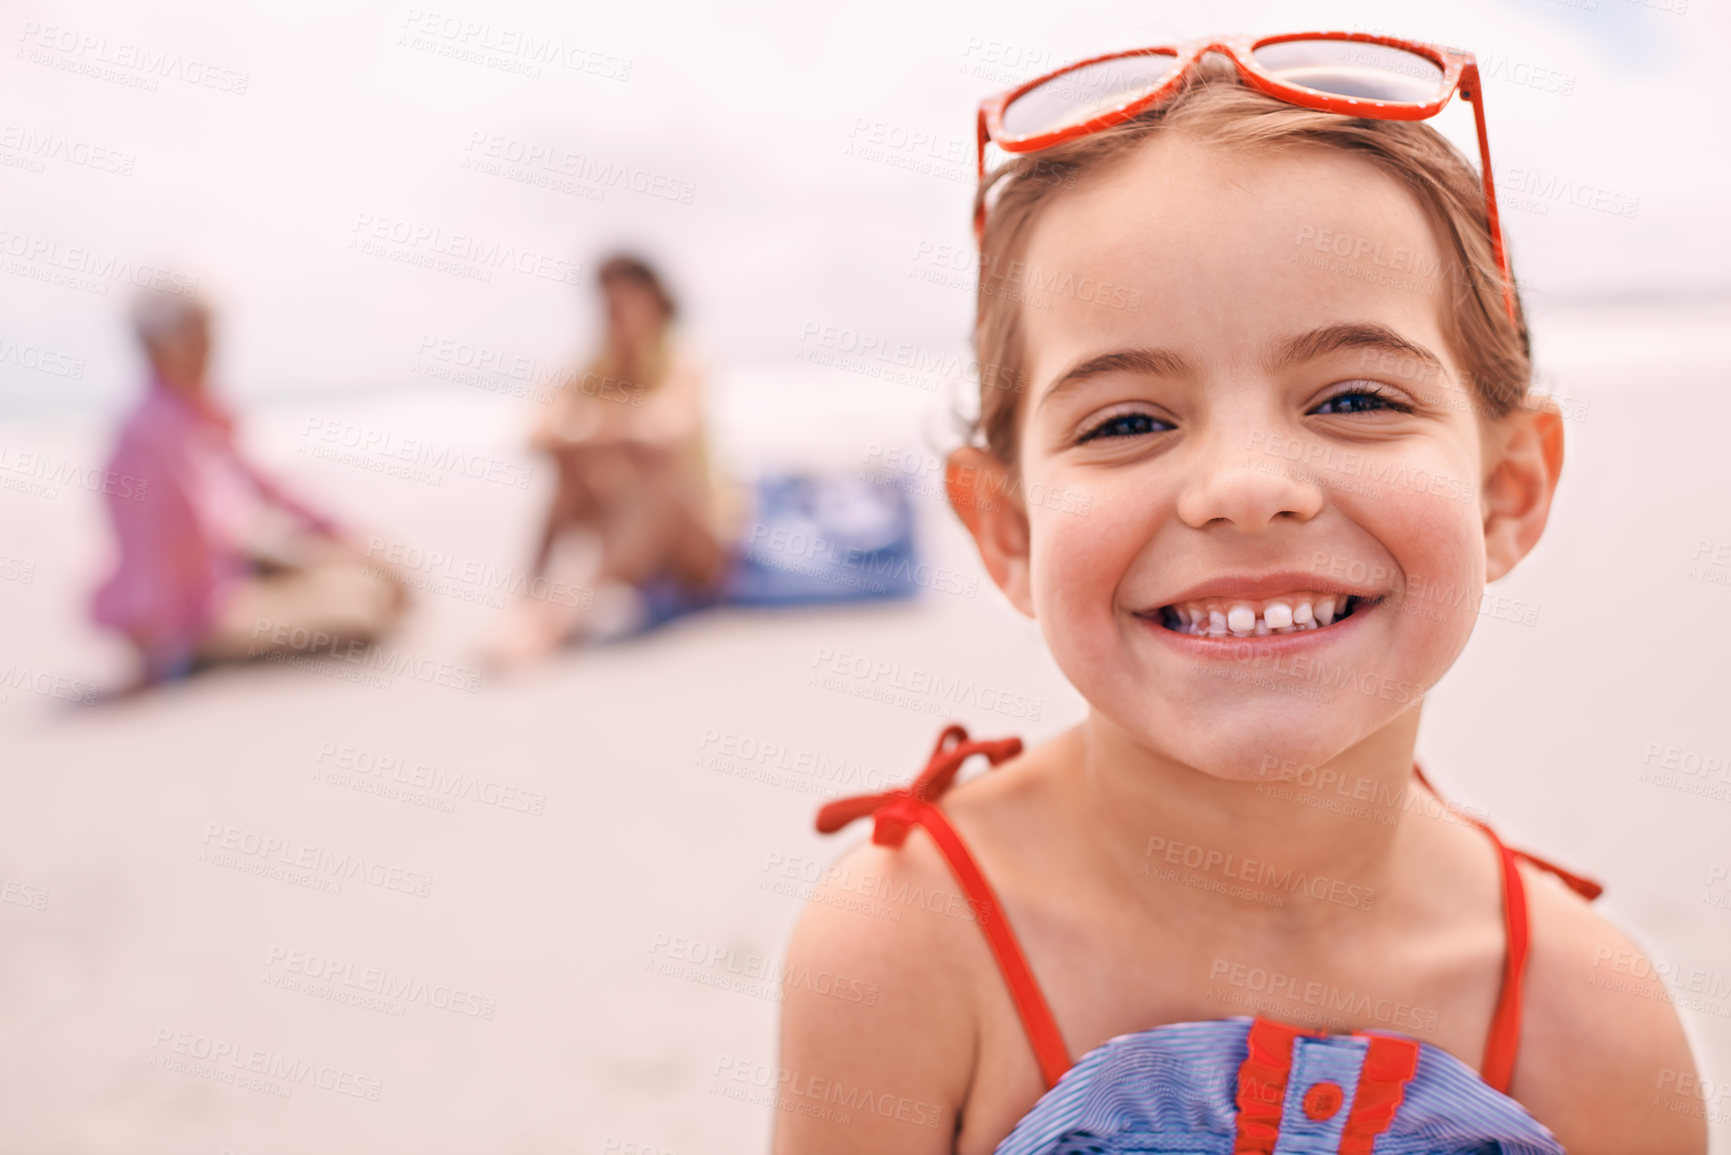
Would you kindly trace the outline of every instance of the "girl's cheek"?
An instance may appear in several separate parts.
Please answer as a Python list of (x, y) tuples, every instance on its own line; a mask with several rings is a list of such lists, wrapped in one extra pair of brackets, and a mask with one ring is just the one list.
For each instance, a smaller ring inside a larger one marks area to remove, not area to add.
[(1396, 550), (1402, 573), (1400, 590), (1394, 608), (1408, 617), (1409, 633), (1424, 637), (1423, 648), (1442, 669), (1452, 662), (1465, 645), (1477, 621), (1483, 590), (1483, 543), (1476, 518), (1476, 507), (1439, 508), (1432, 502), (1413, 502), (1403, 512), (1404, 549)]
[(1039, 617), (1048, 618), (1047, 628), (1084, 628), (1087, 617), (1111, 614), (1118, 585), (1152, 530), (1145, 524), (1127, 524), (1123, 518), (1114, 519), (1115, 504), (1110, 493), (1053, 486), (1043, 491), (1031, 485), (1029, 514), (1032, 599)]
[(1068, 613), (1096, 578), (1087, 545), (1065, 519), (1030, 510), (1030, 578), (1032, 599), (1040, 616)]

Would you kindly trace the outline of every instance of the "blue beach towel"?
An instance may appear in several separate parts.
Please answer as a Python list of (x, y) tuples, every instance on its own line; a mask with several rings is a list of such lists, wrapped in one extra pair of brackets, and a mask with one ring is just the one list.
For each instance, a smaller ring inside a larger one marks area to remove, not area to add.
[(723, 604), (766, 607), (869, 601), (908, 597), (916, 592), (919, 563), (914, 537), (914, 518), (910, 496), (889, 477), (782, 474), (759, 478), (753, 486), (751, 511), (741, 538), (734, 546), (732, 571), (718, 594), (693, 594), (665, 578), (643, 588), (648, 615), (645, 630), (697, 610)]

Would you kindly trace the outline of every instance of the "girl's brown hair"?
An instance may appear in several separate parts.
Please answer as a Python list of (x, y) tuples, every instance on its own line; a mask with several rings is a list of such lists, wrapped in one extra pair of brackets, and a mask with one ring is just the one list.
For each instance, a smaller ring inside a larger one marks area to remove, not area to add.
[(1028, 386), (1021, 314), (1028, 272), (1022, 259), (1042, 210), (1063, 190), (1100, 175), (1157, 132), (1176, 131), (1229, 148), (1280, 150), (1303, 146), (1334, 147), (1371, 162), (1410, 190), (1436, 229), (1443, 248), (1444, 334), (1482, 413), (1499, 418), (1523, 404), (1531, 379), (1530, 346), (1517, 294), (1517, 321), (1511, 321), (1502, 299), (1502, 277), (1493, 252), (1481, 179), (1465, 158), (1434, 129), (1417, 122), (1355, 118), (1290, 105), (1249, 89), (1225, 61), (1204, 59), (1171, 98), (1115, 128), (1012, 159), (988, 175), (975, 199), (990, 206), (982, 242), (974, 340), (981, 382), (979, 415), (968, 432), (1014, 470), (1020, 399)]

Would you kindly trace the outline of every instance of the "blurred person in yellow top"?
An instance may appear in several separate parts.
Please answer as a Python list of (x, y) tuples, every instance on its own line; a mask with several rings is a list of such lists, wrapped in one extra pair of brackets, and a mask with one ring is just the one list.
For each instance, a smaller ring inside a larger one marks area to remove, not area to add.
[(602, 631), (598, 610), (619, 609), (641, 620), (646, 611), (629, 596), (658, 585), (695, 602), (718, 598), (734, 562), (730, 546), (745, 511), (740, 493), (715, 468), (705, 429), (705, 368), (682, 343), (676, 330), (677, 304), (654, 267), (637, 256), (619, 253), (602, 262), (596, 277), (606, 317), (601, 349), (587, 364), (567, 376), (531, 436), (532, 448), (553, 458), (557, 485), (538, 532), (523, 597), (488, 656), (497, 666), (518, 664)]

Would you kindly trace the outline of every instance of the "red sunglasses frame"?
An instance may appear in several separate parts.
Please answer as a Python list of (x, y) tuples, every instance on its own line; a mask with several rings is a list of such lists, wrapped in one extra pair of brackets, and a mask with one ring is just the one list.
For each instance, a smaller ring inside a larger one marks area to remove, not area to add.
[[(1513, 283), (1503, 241), (1491, 167), (1481, 85), (1475, 57), (1470, 53), (1416, 41), (1358, 32), (1303, 32), (1261, 37), (1226, 37), (1110, 53), (1081, 60), (1042, 75), (982, 101), (977, 114), (977, 175), (984, 180), (987, 142), (1012, 155), (1031, 153), (1121, 124), (1175, 91), (1189, 70), (1208, 52), (1217, 52), (1230, 59), (1246, 83), (1262, 93), (1297, 106), (1351, 116), (1397, 120), (1421, 120), (1436, 115), (1456, 93), (1473, 106), (1491, 243), (1501, 275), (1504, 303), (1511, 320), (1519, 321)], [(1408, 51), (1431, 61), (1443, 70), (1439, 97), (1426, 103), (1382, 101), (1323, 93), (1283, 81), (1256, 63), (1254, 51), (1267, 46), (1300, 40), (1332, 40), (1374, 44)], [(1174, 56), (1174, 65), (1168, 76), (1152, 90), (1088, 120), (1050, 132), (1017, 137), (1007, 134), (1002, 119), (1008, 104), (1035, 87), (1079, 69), (1102, 62), (1151, 55)], [(986, 207), (982, 202), (976, 210), (974, 225), (977, 244), (983, 239)]]

